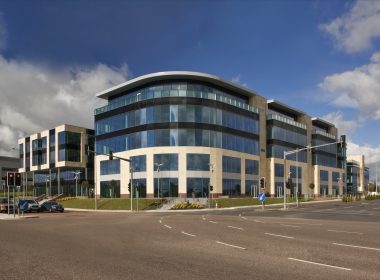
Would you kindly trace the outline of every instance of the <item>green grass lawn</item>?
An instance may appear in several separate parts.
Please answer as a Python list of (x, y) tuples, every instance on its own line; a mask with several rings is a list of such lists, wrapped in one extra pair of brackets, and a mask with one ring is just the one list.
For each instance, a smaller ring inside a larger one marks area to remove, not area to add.
[[(212, 207), (215, 208), (216, 206), (216, 201), (218, 204), (218, 208), (235, 207), (244, 206), (261, 205), (257, 198), (223, 198), (219, 199), (212, 199)], [(116, 198), (112, 199), (106, 198), (97, 199), (97, 210), (130, 210), (131, 206), (130, 203), (130, 199), (124, 199)], [(86, 199), (74, 198), (69, 200), (59, 201), (65, 208), (92, 209), (95, 209), (95, 199)], [(138, 200), (138, 207), (137, 204), (137, 199), (133, 199), (133, 210), (142, 210), (150, 210), (157, 209), (157, 206), (162, 204), (164, 202), (162, 200), (154, 199), (146, 199), (142, 198)], [(283, 203), (283, 198), (267, 198), (264, 205), (273, 204), (279, 204)], [(295, 202), (295, 199), (288, 199), (288, 202)], [(304, 202), (304, 199), (300, 199), (300, 202)], [(309, 199), (309, 201), (313, 199)]]
[[(111, 199), (107, 198), (97, 199), (97, 210), (130, 210), (131, 208), (130, 199), (125, 199), (115, 198)], [(89, 199), (83, 199), (76, 198), (64, 201), (58, 201), (66, 208), (92, 209), (95, 209), (95, 200), (91, 198)], [(161, 200), (155, 199), (146, 199), (140, 198), (142, 199), (133, 199), (133, 210), (143, 210), (156, 209), (158, 204), (159, 205), (162, 203)]]

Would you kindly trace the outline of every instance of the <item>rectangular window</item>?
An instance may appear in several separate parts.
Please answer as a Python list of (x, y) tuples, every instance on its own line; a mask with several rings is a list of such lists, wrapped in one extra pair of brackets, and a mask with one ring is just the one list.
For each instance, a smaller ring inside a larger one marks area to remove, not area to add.
[(284, 177), (284, 165), (282, 164), (275, 163), (275, 177)]
[(290, 166), (291, 178), (297, 178), (297, 175), (300, 180), (302, 177), (302, 167), (298, 167), (298, 170), (296, 166)]
[(258, 175), (259, 173), (259, 162), (256, 160), (252, 160), (246, 159), (245, 162), (245, 173), (247, 174)]
[(210, 156), (207, 154), (187, 154), (187, 170), (202, 171), (209, 171), (210, 169), (209, 162), (210, 164)]
[(320, 170), (320, 181), (328, 181), (328, 171), (322, 170)]
[(65, 161), (80, 162), (81, 160), (81, 135), (82, 134), (74, 132), (64, 131), (58, 133), (58, 148), (59, 146), (58, 155), (58, 161)]
[(177, 171), (178, 169), (178, 154), (155, 154), (154, 157), (154, 165), (153, 167), (156, 172), (157, 170), (158, 166), (161, 171)]
[(146, 170), (146, 155), (142, 155), (140, 156), (134, 156), (130, 158), (132, 160), (132, 164), (133, 172), (145, 172)]
[(208, 197), (209, 189), (209, 178), (187, 178), (187, 197), (192, 198), (197, 198), (201, 197), (206, 198)]
[(223, 172), (234, 173), (241, 173), (241, 159), (239, 158), (224, 156), (223, 157)]
[(120, 198), (120, 181), (118, 180), (113, 180), (109, 181), (101, 181), (100, 184), (100, 197), (105, 198)]
[(240, 195), (241, 193), (241, 182), (240, 180), (232, 179), (223, 179), (223, 183), (222, 192), (223, 195), (236, 196)]
[(19, 167), (22, 168), (24, 167), (24, 146), (23, 144), (19, 144)]
[(100, 162), (100, 175), (119, 174), (120, 174), (120, 160), (118, 159), (114, 159), (116, 160), (105, 160)]

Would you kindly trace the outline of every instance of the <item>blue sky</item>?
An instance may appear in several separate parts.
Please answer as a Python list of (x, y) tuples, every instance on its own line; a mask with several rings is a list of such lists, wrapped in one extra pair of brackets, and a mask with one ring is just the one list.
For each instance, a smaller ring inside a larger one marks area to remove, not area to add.
[[(0, 141), (0, 145), (6, 153), (5, 146), (24, 133), (31, 133), (66, 122), (92, 126), (92, 109), (102, 103), (94, 98), (95, 93), (133, 77), (157, 71), (174, 70), (190, 70), (210, 73), (231, 81), (237, 82), (255, 90), (269, 99), (277, 99), (302, 110), (313, 116), (322, 117), (337, 124), (349, 137), (351, 153), (365, 153), (371, 162), (379, 161), (380, 97), (380, 1), (293, 1), (289, 0), (275, 1), (174, 1), (36, 1), (0, 0), (0, 95), (12, 108), (0, 107), (0, 132), (8, 137)], [(43, 118), (47, 114), (53, 114), (53, 118)]]

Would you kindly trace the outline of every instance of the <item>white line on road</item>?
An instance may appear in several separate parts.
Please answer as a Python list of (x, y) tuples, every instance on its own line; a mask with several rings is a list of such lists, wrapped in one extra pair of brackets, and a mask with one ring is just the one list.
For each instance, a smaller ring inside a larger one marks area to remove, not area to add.
[(203, 214), (202, 219), (205, 220), (206, 220), (205, 216)]
[(353, 206), (350, 206), (346, 207), (342, 207), (348, 209), (349, 208), (353, 208)]
[(216, 243), (227, 246), (243, 250), (246, 250), (246, 248), (230, 244), (225, 243), (218, 241), (216, 241)]
[(335, 208), (331, 208), (329, 209), (324, 209), (327, 211), (335, 210)]
[(353, 245), (345, 244), (335, 243), (331, 243), (334, 245), (348, 247), (357, 248), (364, 249), (373, 250), (380, 251), (380, 249), (378, 248), (366, 247)]
[(170, 229), (173, 227), (170, 226), (165, 224), (164, 226)]
[(306, 263), (311, 264), (322, 266), (333, 268), (344, 270), (350, 271), (353, 269), (341, 267), (335, 266), (319, 263), (308, 261), (299, 259), (291, 258), (287, 258), (290, 260)]
[(376, 207), (378, 208), (371, 208), (374, 210), (379, 210), (380, 208), (380, 207)]
[(162, 223), (162, 220), (159, 220), (159, 223)]
[(242, 219), (247, 220), (247, 218), (245, 217), (241, 217)]
[(357, 232), (344, 231), (336, 230), (328, 230), (326, 231), (333, 232), (341, 233), (354, 234), (363, 235), (363, 233)]
[(243, 231), (245, 229), (238, 227), (232, 226), (228, 226), (228, 228), (231, 228), (241, 230)]
[(182, 234), (187, 235), (192, 237), (196, 237), (197, 236), (183, 231), (181, 231)]
[(208, 221), (211, 223), (217, 224), (219, 222), (212, 221)]
[(281, 226), (290, 227), (296, 228), (300, 228), (300, 226), (291, 225), (287, 224), (280, 224)]
[(256, 220), (252, 220), (255, 222), (260, 223), (265, 223), (265, 222), (258, 220), (254, 219)]
[(269, 233), (265, 233), (263, 234), (277, 237), (287, 238), (290, 239), (294, 239), (294, 237), (281, 235)]

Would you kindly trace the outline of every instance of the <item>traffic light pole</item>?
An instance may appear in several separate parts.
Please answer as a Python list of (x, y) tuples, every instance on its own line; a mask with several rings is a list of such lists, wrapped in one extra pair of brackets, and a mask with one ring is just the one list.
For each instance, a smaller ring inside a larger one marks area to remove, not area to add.
[[(341, 140), (336, 142), (324, 144), (313, 146), (308, 146), (305, 148), (298, 149), (289, 151), (284, 151), (284, 157), (283, 155), (284, 163), (284, 204), (284, 209), (285, 211), (287, 207), (286, 204), (286, 159), (287, 155), (296, 154), (294, 153), (298, 154), (298, 152), (306, 150), (309, 150), (321, 147), (339, 144), (343, 144), (343, 141), (341, 136)], [(345, 172), (346, 174), (346, 169)], [(298, 186), (297, 187), (298, 189)]]

